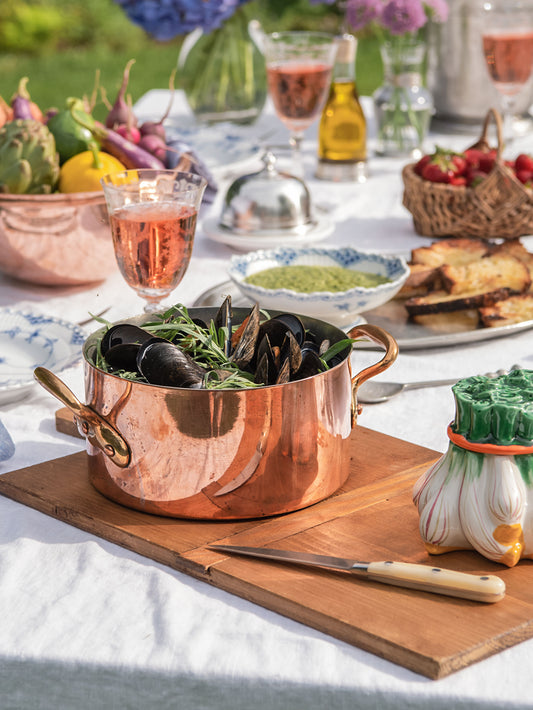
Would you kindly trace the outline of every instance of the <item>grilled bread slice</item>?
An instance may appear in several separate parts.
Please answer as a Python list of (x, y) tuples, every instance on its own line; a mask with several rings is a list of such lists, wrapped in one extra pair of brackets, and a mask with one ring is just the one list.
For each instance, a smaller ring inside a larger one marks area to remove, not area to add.
[(444, 290), (451, 294), (460, 294), (471, 291), (479, 292), (495, 290), (499, 288), (507, 288), (516, 293), (521, 293), (527, 291), (531, 285), (531, 274), (526, 264), (512, 254), (502, 253), (496, 253), (484, 257), (474, 262), (458, 265), (445, 264), (440, 269)]
[(412, 316), (412, 321), (434, 332), (441, 334), (463, 332), (474, 330), (478, 328), (480, 321), (480, 316), (477, 309), (465, 309), (465, 310), (443, 313), (437, 313), (418, 315)]
[(429, 267), (424, 264), (408, 263), (410, 274), (400, 290), (396, 295), (396, 299), (408, 298), (423, 295), (430, 291), (441, 288), (440, 274), (438, 268)]
[(428, 314), (451, 312), (487, 306), (490, 306), (499, 301), (508, 298), (512, 295), (511, 289), (503, 287), (489, 291), (485, 290), (479, 291), (473, 291), (460, 294), (451, 294), (443, 290), (430, 293), (424, 296), (407, 299), (404, 304), (409, 316)]
[(508, 240), (500, 244), (493, 247), (492, 252), (493, 255), (502, 254), (509, 254), (514, 256), (524, 263), (529, 270), (532, 281), (532, 285), (530, 285), (529, 290), (533, 291), (533, 254), (529, 252), (519, 239), (514, 239), (512, 240)]
[(424, 264), (430, 267), (437, 268), (445, 264), (455, 265), (457, 266), (479, 260), (490, 253), (490, 245), (486, 242), (482, 240), (462, 238), (448, 239), (436, 242), (426, 247), (419, 247), (412, 250), (411, 257), (412, 264)]
[(483, 307), (479, 309), (481, 324), (485, 327), (498, 327), (515, 324), (524, 321), (533, 320), (533, 293), (529, 293), (512, 296), (507, 299), (497, 302), (491, 306)]

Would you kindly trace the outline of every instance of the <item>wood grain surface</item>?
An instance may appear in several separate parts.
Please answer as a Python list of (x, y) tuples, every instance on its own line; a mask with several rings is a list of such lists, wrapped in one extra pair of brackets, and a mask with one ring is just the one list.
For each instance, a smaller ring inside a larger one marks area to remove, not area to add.
[[(102, 497), (88, 482), (86, 453), (82, 452), (0, 475), (0, 493), (17, 501), (185, 573), (431, 678), (440, 678), (533, 636), (533, 563), (526, 561), (509, 570), (470, 551), (454, 552), (438, 557), (429, 557), (418, 532), (418, 515), (412, 500), (413, 483), (441, 454), (358, 426), (351, 440), (351, 474), (345, 485), (331, 498), (298, 512), (261, 520), (218, 522), (164, 518), (131, 510)], [(214, 542), (275, 547), (343, 556), (367, 561), (390, 559), (427, 564), (478, 574), (498, 574), (507, 584), (506, 598), (495, 604), (485, 604), (385, 585), (337, 573), (248, 558), (232, 557), (206, 548)], [(64, 411), (58, 419), (58, 428), (67, 433), (75, 433)]]

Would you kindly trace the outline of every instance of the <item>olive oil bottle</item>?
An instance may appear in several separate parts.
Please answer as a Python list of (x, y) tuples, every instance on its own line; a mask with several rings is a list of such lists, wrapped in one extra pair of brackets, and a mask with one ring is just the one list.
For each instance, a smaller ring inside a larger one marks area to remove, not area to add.
[(367, 174), (366, 120), (358, 96), (355, 80), (355, 58), (357, 42), (356, 38), (349, 34), (344, 34), (338, 40), (337, 58), (335, 63), (329, 96), (320, 118), (318, 144), (318, 164), (316, 174), (318, 178), (335, 181), (365, 181)]

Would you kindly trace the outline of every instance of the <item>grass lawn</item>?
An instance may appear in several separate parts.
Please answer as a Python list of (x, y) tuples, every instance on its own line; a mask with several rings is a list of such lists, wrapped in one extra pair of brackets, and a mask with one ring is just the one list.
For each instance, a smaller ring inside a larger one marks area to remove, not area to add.
[[(136, 61), (130, 72), (129, 92), (134, 102), (150, 89), (168, 87), (170, 75), (176, 64), (180, 43), (178, 39), (168, 43), (158, 43), (147, 40), (128, 50), (115, 51), (102, 47), (87, 49), (71, 49), (43, 56), (29, 56), (14, 54), (0, 54), (0, 95), (9, 102), (18, 85), (19, 78), (29, 76), (28, 89), (33, 100), (44, 110), (53, 106), (62, 108), (67, 97), (90, 95), (93, 89), (96, 71), (100, 70), (100, 83), (105, 89), (110, 100), (114, 101), (125, 64), (133, 57)], [(377, 43), (370, 38), (359, 42), (357, 61), (357, 84), (360, 94), (369, 95), (381, 82), (382, 70)], [(94, 112), (95, 117), (101, 120), (108, 113), (101, 102)], [(179, 75), (175, 85), (179, 88)]]

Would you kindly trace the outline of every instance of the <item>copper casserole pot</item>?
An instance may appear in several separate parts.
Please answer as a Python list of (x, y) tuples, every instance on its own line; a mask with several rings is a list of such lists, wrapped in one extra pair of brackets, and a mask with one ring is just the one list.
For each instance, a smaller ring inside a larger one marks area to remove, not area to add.
[[(350, 338), (369, 338), (387, 351), (380, 361), (352, 377), (349, 346), (343, 360), (329, 370), (301, 380), (278, 385), (236, 390), (200, 390), (152, 385), (129, 381), (97, 369), (91, 362), (90, 354), (103, 331), (92, 333), (83, 346), (86, 404), (82, 404), (56, 375), (43, 368), (36, 368), (35, 378), (72, 411), (87, 442), (89, 480), (105, 496), (128, 507), (159, 515), (213, 520), (255, 518), (284, 513), (302, 508), (324, 499), (336, 491), (347, 479), (349, 471), (349, 437), (357, 417), (357, 386), (391, 365), (397, 357), (398, 347), (393, 337), (377, 326), (359, 325), (349, 331)], [(333, 343), (347, 337), (343, 331), (325, 322), (302, 316), (305, 327)], [(208, 321), (216, 315), (215, 308), (190, 308), (189, 315)], [(249, 310), (234, 308), (234, 324), (243, 321)], [(150, 317), (143, 315), (127, 320), (141, 326)]]

